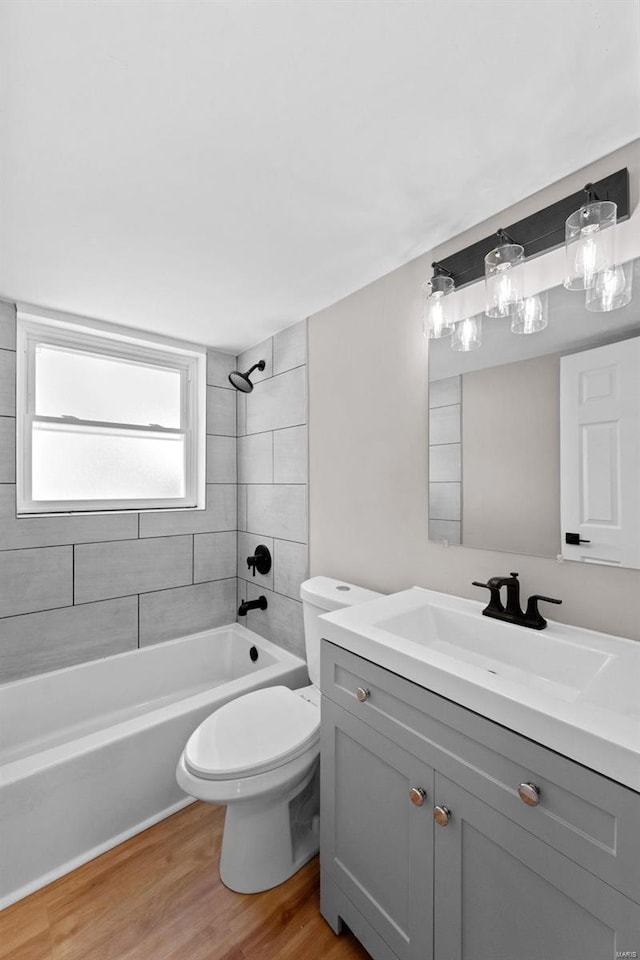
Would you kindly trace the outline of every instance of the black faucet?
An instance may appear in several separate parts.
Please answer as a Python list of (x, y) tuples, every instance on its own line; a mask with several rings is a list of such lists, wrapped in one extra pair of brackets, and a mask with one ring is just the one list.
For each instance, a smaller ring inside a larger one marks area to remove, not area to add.
[[(520, 603), (520, 585), (517, 572), (511, 572), (509, 577), (492, 577), (485, 584), (473, 580), (473, 585), (489, 589), (490, 593), (489, 605), (481, 612), (486, 616), (534, 629), (541, 630), (547, 626), (547, 622), (538, 610), (538, 602), (542, 601), (557, 604), (563, 603), (559, 600), (537, 594), (529, 597), (526, 610), (522, 610)], [(506, 606), (502, 603), (501, 592), (502, 587), (506, 587), (507, 595), (507, 601)]]
[(249, 611), (254, 609), (267, 610), (267, 601), (266, 596), (262, 595), (255, 600), (247, 601), (243, 599), (238, 609), (238, 616), (246, 616)]

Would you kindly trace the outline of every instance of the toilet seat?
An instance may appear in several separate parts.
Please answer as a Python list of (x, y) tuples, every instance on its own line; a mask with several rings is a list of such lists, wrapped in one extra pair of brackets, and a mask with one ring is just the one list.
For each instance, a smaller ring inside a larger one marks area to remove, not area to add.
[(301, 755), (319, 740), (320, 714), (318, 706), (283, 685), (252, 691), (225, 704), (203, 722), (190, 737), (184, 751), (184, 759), (187, 769), (196, 776), (210, 780), (226, 780), (258, 775), (276, 769)]

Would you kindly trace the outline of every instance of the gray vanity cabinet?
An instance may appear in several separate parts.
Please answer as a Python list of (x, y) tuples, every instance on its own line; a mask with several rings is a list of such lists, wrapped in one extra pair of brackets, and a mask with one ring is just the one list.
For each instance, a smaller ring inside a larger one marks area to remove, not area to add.
[[(640, 796), (628, 789), (324, 640), (322, 648), (321, 912), (337, 933), (344, 920), (376, 960), (609, 960), (640, 953)], [(539, 787), (539, 803), (523, 803), (518, 786)]]

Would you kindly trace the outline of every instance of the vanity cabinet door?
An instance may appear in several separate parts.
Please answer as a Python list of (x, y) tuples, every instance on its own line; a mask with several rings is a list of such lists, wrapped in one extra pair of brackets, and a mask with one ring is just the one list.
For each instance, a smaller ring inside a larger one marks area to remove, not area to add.
[[(433, 783), (432, 769), (329, 700), (323, 697), (321, 756), (321, 860), (323, 869), (398, 960), (431, 960), (433, 947), (433, 823), (432, 819)], [(336, 917), (325, 917), (335, 929), (339, 924)]]
[(640, 954), (640, 907), (636, 904), (438, 772), (435, 776), (435, 805), (448, 809), (450, 817), (440, 816), (443, 825), (435, 824), (434, 954), (437, 960), (544, 960), (564, 958), (571, 960), (615, 960), (616, 956)]

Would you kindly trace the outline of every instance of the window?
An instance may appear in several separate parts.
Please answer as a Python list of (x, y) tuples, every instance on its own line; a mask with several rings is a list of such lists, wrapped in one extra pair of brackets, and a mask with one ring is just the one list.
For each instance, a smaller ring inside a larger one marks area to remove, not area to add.
[(109, 325), (38, 317), (20, 313), (18, 317), (17, 390), (18, 514), (65, 513), (178, 508), (205, 508), (205, 470), (206, 352), (188, 345), (146, 336)]

